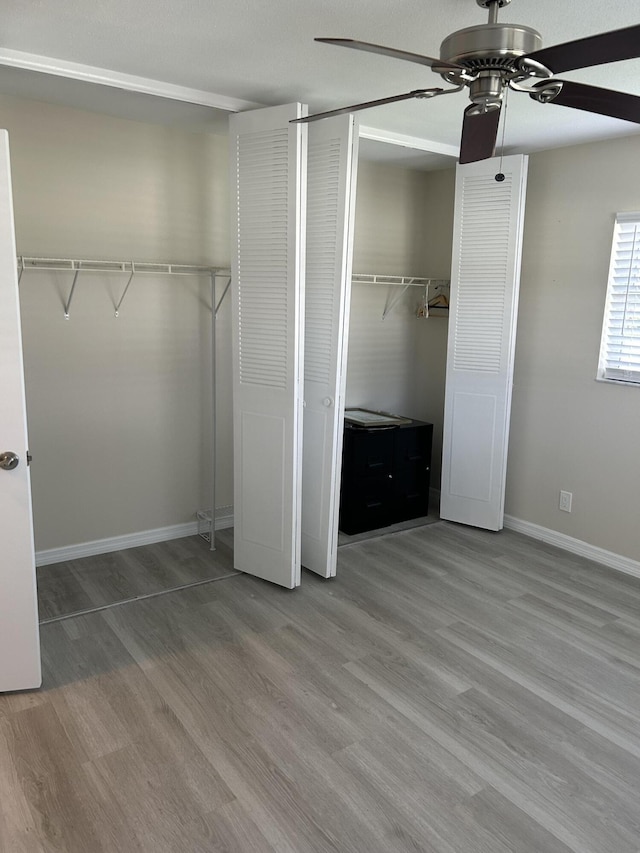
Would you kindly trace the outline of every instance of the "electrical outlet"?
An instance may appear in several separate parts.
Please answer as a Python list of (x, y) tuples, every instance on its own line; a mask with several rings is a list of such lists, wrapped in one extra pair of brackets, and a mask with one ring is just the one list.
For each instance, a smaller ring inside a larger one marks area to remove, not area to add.
[(559, 505), (559, 509), (563, 511), (570, 512), (572, 511), (572, 493), (567, 491), (561, 490), (560, 492)]

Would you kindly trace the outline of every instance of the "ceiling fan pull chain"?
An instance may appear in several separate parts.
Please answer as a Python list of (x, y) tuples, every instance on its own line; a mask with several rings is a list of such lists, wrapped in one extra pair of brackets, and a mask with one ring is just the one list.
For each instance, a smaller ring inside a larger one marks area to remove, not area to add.
[(495, 177), (496, 182), (501, 182), (505, 180), (505, 176), (502, 170), (504, 151), (504, 146), (508, 107), (509, 87), (505, 89), (503, 105), (504, 105), (502, 121), (503, 121), (500, 154), (499, 170)]

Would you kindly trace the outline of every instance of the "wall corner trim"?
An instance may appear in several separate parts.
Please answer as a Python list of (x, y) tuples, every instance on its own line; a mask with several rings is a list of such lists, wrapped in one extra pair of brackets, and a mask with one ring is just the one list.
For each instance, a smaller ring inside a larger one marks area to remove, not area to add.
[[(65, 546), (36, 552), (36, 563), (38, 567), (100, 554), (113, 552), (155, 543), (197, 535), (198, 531), (198, 525), (196, 521), (113, 537)], [(229, 528), (233, 526), (233, 514), (216, 517), (216, 530)]]
[(509, 515), (504, 515), (504, 527), (545, 542), (567, 551), (594, 561), (613, 569), (640, 578), (640, 562), (616, 553), (598, 547), (561, 533)]

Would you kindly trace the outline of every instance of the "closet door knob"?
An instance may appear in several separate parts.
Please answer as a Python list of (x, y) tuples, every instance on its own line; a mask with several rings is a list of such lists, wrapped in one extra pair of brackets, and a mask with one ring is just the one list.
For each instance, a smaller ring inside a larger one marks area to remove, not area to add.
[(13, 470), (18, 466), (19, 462), (19, 458), (17, 454), (13, 452), (9, 451), (4, 452), (0, 453), (0, 469), (7, 470)]
[(332, 397), (328, 396), (323, 399), (323, 405), (326, 407), (330, 407), (333, 405), (334, 401)]

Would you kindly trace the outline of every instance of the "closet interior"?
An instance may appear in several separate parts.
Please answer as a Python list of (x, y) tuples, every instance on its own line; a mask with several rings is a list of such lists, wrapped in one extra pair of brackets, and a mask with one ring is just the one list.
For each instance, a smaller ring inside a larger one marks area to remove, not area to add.
[(230, 443), (231, 432), (229, 254), (226, 214), (227, 160), (225, 136), (169, 124), (134, 121), (57, 105), (0, 95), (11, 144), (18, 275), (21, 311), (40, 620), (48, 621), (224, 576), (233, 571), (231, 551), (218, 537), (232, 518)]
[[(216, 447), (203, 445), (202, 436), (216, 435), (216, 397), (206, 390), (215, 387), (217, 325), (231, 279), (228, 270), (198, 265), (18, 257), (18, 266), (25, 329), (28, 401), (36, 423), (33, 440), (35, 460), (42, 456), (45, 477), (35, 477), (36, 508), (47, 506), (37, 533), (61, 538), (74, 529), (84, 544), (66, 549), (64, 545), (38, 551), (39, 615), (42, 622), (207, 581), (232, 571), (228, 556), (209, 554), (216, 549)], [(179, 506), (195, 502), (194, 484), (198, 486), (197, 532), (206, 544), (184, 536), (195, 532), (194, 521), (113, 537), (99, 535), (125, 525), (145, 505), (161, 504), (148, 514), (147, 526), (153, 525), (160, 509), (169, 521)], [(64, 504), (55, 501), (55, 492), (62, 481), (73, 484), (73, 499), (67, 493)], [(30, 356), (36, 348), (47, 356), (36, 360)], [(201, 317), (207, 305), (209, 328)], [(38, 423), (47, 423), (46, 433), (37, 429)], [(172, 328), (172, 307), (177, 328)], [(42, 393), (46, 384), (53, 393)]]
[[(345, 422), (339, 545), (438, 519), (437, 495), (444, 398), (453, 199), (449, 208), (441, 200), (454, 193), (450, 173), (385, 163), (371, 159), (380, 149), (370, 143), (362, 146), (358, 175), (345, 406)], [(372, 412), (385, 413), (376, 419)]]

